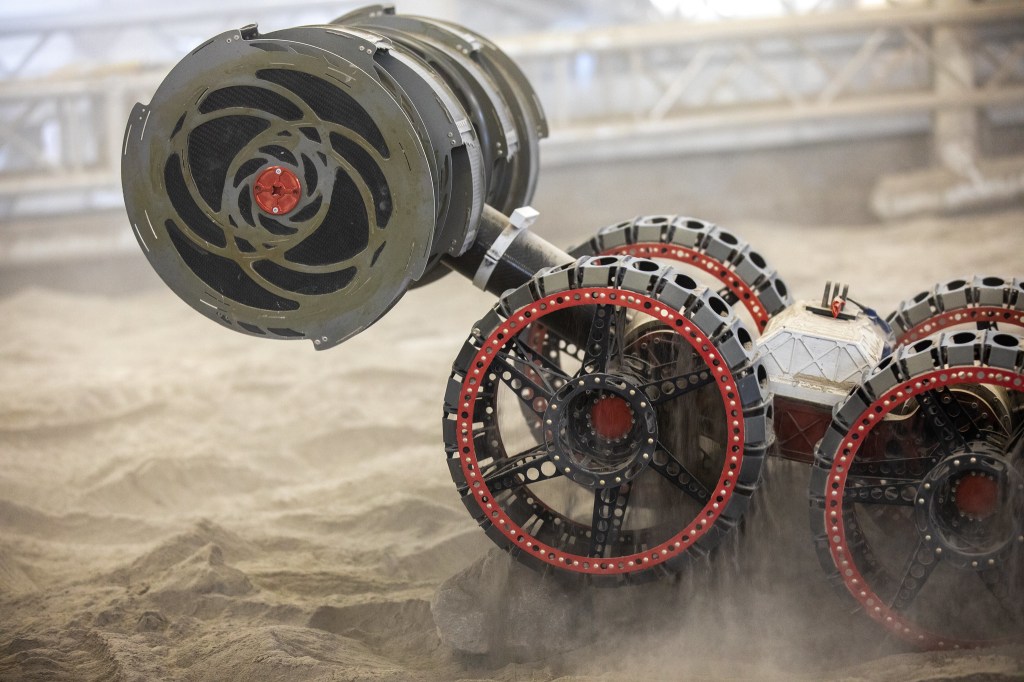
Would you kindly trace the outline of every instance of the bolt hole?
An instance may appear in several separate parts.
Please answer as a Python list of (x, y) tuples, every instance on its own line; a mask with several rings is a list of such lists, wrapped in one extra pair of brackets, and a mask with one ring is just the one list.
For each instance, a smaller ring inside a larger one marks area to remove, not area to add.
[(1019, 345), (1020, 341), (1017, 337), (1007, 334), (997, 334), (991, 338), (993, 342), (998, 345), (1009, 348), (1016, 347)]
[(653, 261), (647, 260), (637, 260), (631, 264), (634, 269), (644, 272), (653, 272), (659, 270), (660, 266)]

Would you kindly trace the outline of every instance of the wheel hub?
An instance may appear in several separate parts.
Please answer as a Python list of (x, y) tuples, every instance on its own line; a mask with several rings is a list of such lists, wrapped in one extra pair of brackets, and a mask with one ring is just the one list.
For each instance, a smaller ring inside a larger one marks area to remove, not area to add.
[(963, 568), (978, 568), (1000, 562), (1024, 531), (1020, 514), (1024, 501), (1024, 476), (992, 448), (985, 443), (974, 443), (968, 451), (947, 457), (936, 465), (923, 479), (917, 493), (915, 508), (916, 523), (926, 542), (934, 544), (945, 560)]
[(647, 466), (655, 452), (657, 441), (657, 419), (655, 410), (643, 392), (628, 379), (610, 374), (596, 373), (572, 379), (555, 394), (545, 413), (545, 439), (550, 459), (566, 476), (581, 485), (596, 489), (620, 485), (633, 479)]

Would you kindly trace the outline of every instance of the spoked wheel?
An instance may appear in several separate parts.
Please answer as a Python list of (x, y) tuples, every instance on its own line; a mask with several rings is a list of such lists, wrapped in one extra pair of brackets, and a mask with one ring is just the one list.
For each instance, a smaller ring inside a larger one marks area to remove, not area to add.
[[(601, 257), (539, 273), (531, 282), (505, 295), (474, 330), (456, 361), (445, 399), (444, 433), (451, 472), (465, 505), (492, 539), (525, 563), (559, 574), (583, 574), (610, 583), (640, 580), (679, 570), (692, 555), (706, 553), (740, 519), (757, 484), (770, 435), (771, 407), (765, 370), (751, 360), (752, 337), (722, 298), (653, 261), (624, 257)], [(539, 350), (538, 333), (547, 340)]]
[(593, 239), (570, 252), (576, 256), (611, 255), (630, 255), (663, 261), (699, 281), (713, 280), (720, 296), (730, 305), (741, 304), (737, 311), (754, 334), (761, 334), (770, 318), (792, 303), (786, 285), (760, 254), (755, 251), (742, 239), (714, 224), (692, 218), (668, 215), (651, 215), (603, 227)]
[(956, 648), (1024, 639), (1024, 340), (1000, 331), (962, 331), (926, 339), (900, 349), (876, 367), (863, 384), (839, 406), (829, 430), (818, 447), (810, 488), (812, 526), (821, 562), (836, 584), (844, 587), (870, 616), (900, 636), (928, 648)]
[(972, 279), (957, 279), (936, 285), (899, 304), (895, 312), (891, 313), (886, 321), (892, 328), (898, 344), (912, 343), (930, 335), (955, 328), (967, 328), (980, 330), (997, 329), (1018, 334), (1024, 333), (1024, 280), (1016, 279), (1010, 280), (995, 276), (976, 276)]

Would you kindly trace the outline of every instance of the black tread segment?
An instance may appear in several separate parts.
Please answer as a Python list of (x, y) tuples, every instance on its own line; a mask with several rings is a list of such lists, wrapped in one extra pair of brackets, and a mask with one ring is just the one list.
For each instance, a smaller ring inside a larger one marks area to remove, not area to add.
[[(942, 330), (937, 327), (908, 336), (912, 329), (944, 314), (961, 311), (965, 314), (962, 324), (974, 323), (977, 330), (984, 331), (992, 328), (1019, 329), (1024, 327), (1024, 278), (1008, 278), (992, 275), (975, 275), (941, 282), (899, 303), (894, 311), (885, 318), (886, 323), (891, 327), (897, 340), (903, 343), (910, 343)], [(1003, 308), (1005, 312), (994, 318), (974, 318), (971, 310), (979, 307)]]
[[(591, 240), (571, 249), (569, 253), (577, 257), (603, 254), (612, 249), (633, 244), (661, 243), (667, 246), (675, 245), (696, 251), (719, 263), (724, 270), (734, 275), (756, 293), (768, 316), (776, 315), (792, 303), (792, 298), (785, 283), (773, 268), (747, 242), (730, 231), (707, 221), (684, 216), (666, 215), (641, 216), (604, 227)], [(726, 288), (718, 293), (730, 306), (738, 301), (736, 296)], [(672, 258), (667, 253), (664, 258)]]

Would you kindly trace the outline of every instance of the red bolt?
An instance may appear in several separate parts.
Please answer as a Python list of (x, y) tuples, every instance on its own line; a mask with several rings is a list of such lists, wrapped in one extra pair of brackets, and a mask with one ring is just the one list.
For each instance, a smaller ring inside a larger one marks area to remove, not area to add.
[(298, 203), (301, 196), (301, 185), (297, 176), (289, 169), (278, 166), (271, 166), (262, 171), (256, 180), (253, 189), (253, 193), (256, 204), (265, 212), (275, 215), (285, 215), (294, 209)]

